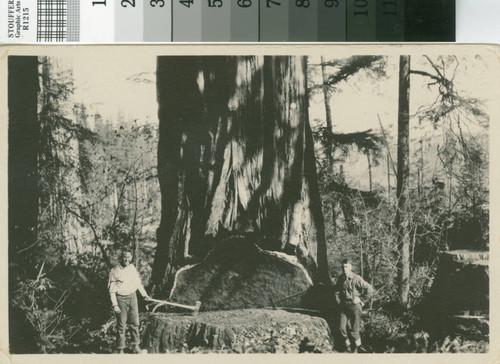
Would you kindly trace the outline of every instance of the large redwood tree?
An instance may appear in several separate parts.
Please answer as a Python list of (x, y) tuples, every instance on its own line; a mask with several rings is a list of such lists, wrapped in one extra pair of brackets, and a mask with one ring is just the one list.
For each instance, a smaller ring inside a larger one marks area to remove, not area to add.
[(162, 200), (162, 212), (152, 278), (155, 292), (170, 288), (173, 276), (178, 268), (202, 258), (218, 242), (232, 235), (253, 235), (262, 249), (284, 252), (298, 258), (315, 282), (328, 280), (324, 225), (318, 188), (312, 137), (309, 124), (306, 69), (307, 61), (305, 57), (268, 56), (264, 57), (241, 56), (235, 57), (215, 56), (197, 57), (161, 56), (157, 62), (157, 85), (160, 127), (158, 154), (158, 169)]

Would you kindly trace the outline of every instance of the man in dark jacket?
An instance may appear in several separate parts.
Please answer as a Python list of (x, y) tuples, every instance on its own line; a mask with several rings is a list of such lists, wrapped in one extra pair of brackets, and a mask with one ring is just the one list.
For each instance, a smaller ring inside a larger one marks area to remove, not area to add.
[[(335, 288), (335, 295), (337, 303), (340, 308), (340, 322), (339, 326), (340, 332), (345, 341), (346, 349), (352, 348), (352, 352), (357, 352), (361, 344), (360, 331), (362, 307), (366, 301), (370, 298), (373, 293), (373, 289), (371, 285), (365, 281), (362, 277), (352, 272), (352, 265), (346, 259), (342, 261), (343, 274), (337, 280)], [(350, 338), (354, 341), (352, 344)], [(349, 332), (348, 330), (349, 323)]]

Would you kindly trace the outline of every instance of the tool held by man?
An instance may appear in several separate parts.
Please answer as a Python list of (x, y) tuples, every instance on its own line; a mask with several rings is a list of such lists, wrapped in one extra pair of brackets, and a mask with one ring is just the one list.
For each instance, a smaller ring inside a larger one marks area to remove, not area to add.
[(184, 308), (193, 311), (193, 316), (196, 316), (201, 306), (201, 302), (197, 300), (194, 306), (185, 305), (163, 300), (159, 300), (152, 298), (150, 298), (147, 300), (153, 303), (156, 303), (154, 307), (151, 312), (155, 312), (159, 307), (168, 305), (170, 306)]
[(308, 292), (308, 289), (307, 289), (300, 292), (284, 297), (277, 300), (275, 300), (272, 298), (271, 297), (271, 302), (273, 310), (277, 310), (277, 303), (279, 303), (291, 298), (304, 294)]

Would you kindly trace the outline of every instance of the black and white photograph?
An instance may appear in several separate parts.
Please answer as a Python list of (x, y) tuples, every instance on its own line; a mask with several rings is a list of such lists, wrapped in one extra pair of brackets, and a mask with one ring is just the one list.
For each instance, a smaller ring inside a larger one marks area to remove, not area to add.
[(259, 46), (147, 46), (13, 47), (1, 49), (1, 89), (4, 122), (4, 226), (5, 236), (3, 294), (8, 300), (3, 310), (2, 352), (48, 360), (55, 354), (123, 354), (123, 358), (170, 358), (183, 354), (315, 354), (315, 360), (332, 360), (337, 353), (349, 361), (353, 355), (418, 353), (416, 360), (429, 360), (424, 354), (441, 354), (431, 360), (464, 360), (465, 354), (484, 354), (478, 358), (489, 362), (498, 356), (493, 299), (499, 275), (490, 266), (499, 238), (494, 219), (498, 219), (494, 171), (490, 166), (496, 159), (500, 67), (497, 47), (456, 45), (398, 46)]

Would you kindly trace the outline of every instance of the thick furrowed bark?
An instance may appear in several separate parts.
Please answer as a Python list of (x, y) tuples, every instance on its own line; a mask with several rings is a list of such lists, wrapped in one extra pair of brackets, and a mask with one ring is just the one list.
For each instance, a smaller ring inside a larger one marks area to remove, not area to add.
[[(300, 57), (159, 57), (157, 74), (160, 129), (158, 157), (163, 212), (158, 235), (158, 246), (153, 269), (153, 285), (161, 285), (165, 277), (171, 283), (173, 271), (192, 259), (202, 258), (216, 242), (228, 236), (252, 233), (259, 235), (263, 249), (280, 250), (297, 256), (314, 278), (319, 260), (326, 265), (326, 246), (324, 240), (324, 227), (317, 229), (318, 221), (317, 200), (312, 205), (310, 194), (312, 180), (311, 167), (315, 173), (314, 158), (305, 158), (306, 143), (312, 143), (312, 139), (305, 139), (308, 116), (306, 73), (306, 58)], [(308, 176), (303, 172), (308, 168)], [(325, 256), (318, 259), (319, 253)]]

